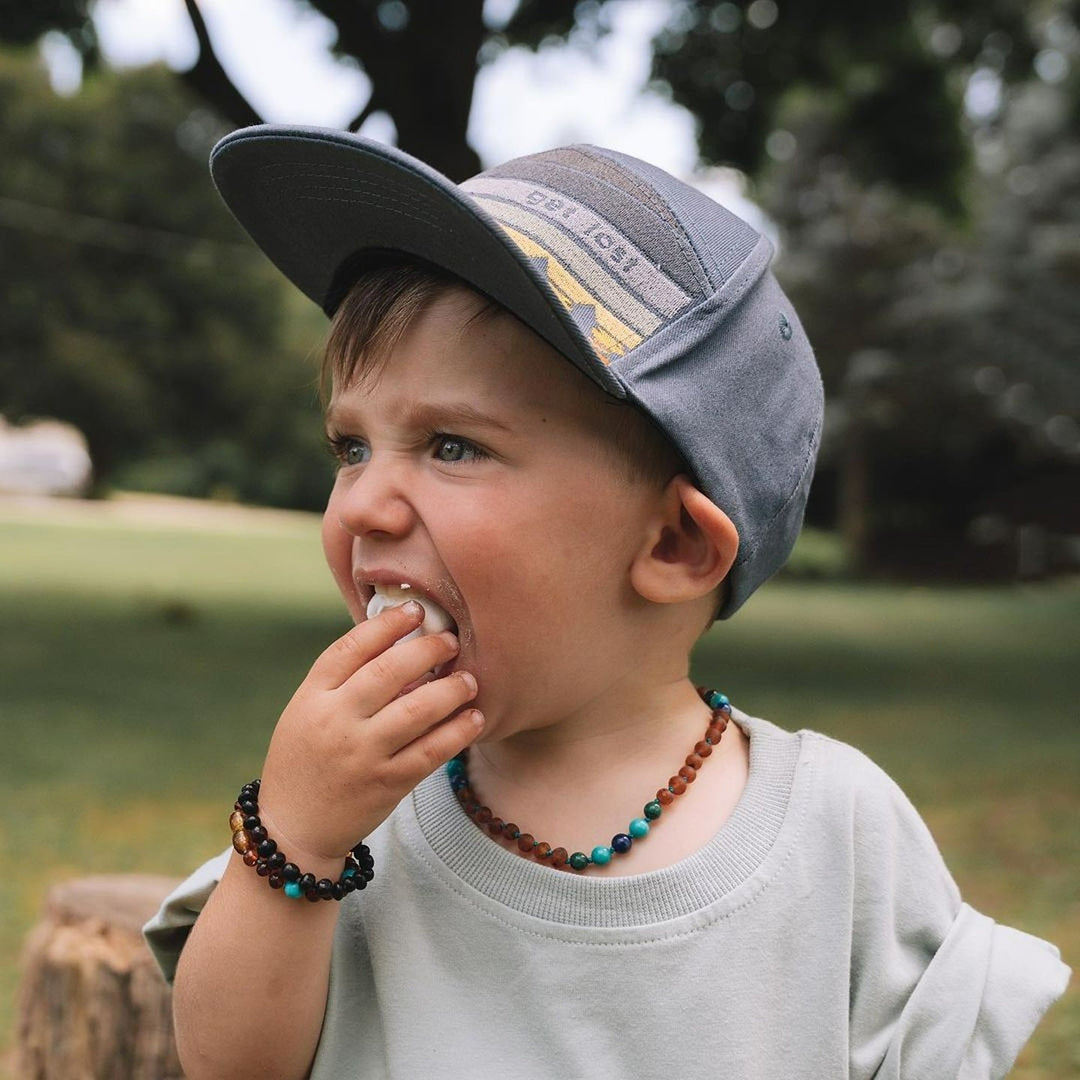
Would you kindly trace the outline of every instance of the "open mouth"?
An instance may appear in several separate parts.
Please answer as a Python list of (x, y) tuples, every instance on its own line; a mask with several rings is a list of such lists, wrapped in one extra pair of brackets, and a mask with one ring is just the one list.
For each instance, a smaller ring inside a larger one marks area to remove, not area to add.
[[(434, 634), (449, 630), (456, 634), (458, 630), (455, 620), (435, 601), (406, 583), (396, 585), (373, 584), (373, 593), (366, 606), (366, 617), (370, 620), (386, 609), (400, 606), (413, 599), (423, 607), (425, 616), (421, 625), (400, 639), (397, 644), (422, 636)], [(453, 664), (453, 660), (432, 669), (427, 675), (437, 677), (448, 672)]]

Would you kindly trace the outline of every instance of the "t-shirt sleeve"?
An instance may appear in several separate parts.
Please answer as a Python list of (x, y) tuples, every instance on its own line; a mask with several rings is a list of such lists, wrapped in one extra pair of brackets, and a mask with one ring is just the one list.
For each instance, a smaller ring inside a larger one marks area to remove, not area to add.
[(853, 892), (850, 1039), (851, 1077), (878, 1080), (986, 1080), (1005, 1076), (1045, 1011), (1064, 991), (1070, 974), (1054, 945), (997, 923), (960, 901), (960, 894), (924, 822), (894, 782), (854, 750), (847, 772), (852, 786)]
[(181, 952), (193, 925), (225, 871), (232, 849), (230, 848), (202, 865), (166, 897), (158, 911), (143, 928), (144, 937), (167, 982), (172, 983)]

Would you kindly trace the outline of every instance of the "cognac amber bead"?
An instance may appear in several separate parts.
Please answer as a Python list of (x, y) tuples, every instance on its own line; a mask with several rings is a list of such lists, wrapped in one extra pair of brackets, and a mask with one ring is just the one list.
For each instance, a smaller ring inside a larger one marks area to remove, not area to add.
[(538, 842), (535, 847), (533, 854), (540, 859), (548, 859), (552, 854), (553, 850), (550, 844), (543, 842)]
[(700, 769), (704, 765), (703, 756), (697, 753), (693, 753), (688, 755), (685, 762), (686, 765), (696, 770)]
[(674, 800), (674, 795), (666, 788), (661, 788), (656, 793), (656, 800), (663, 805), (670, 805)]
[(525, 833), (521, 833), (517, 840), (517, 846), (520, 851), (524, 853), (528, 853), (532, 852), (535, 844), (534, 838), (531, 834)]
[(701, 758), (705, 758), (712, 754), (713, 749), (713, 745), (703, 740), (697, 743), (694, 748), (694, 753)]
[(257, 855), (254, 849), (250, 849), (243, 854), (243, 860), (246, 866), (251, 867), (256, 866), (259, 860)]
[(500, 835), (504, 829), (505, 823), (502, 818), (494, 817), (488, 824), (488, 831), (494, 836)]
[(678, 770), (678, 775), (688, 783), (692, 783), (697, 777), (696, 769), (688, 765), (684, 765)]
[(239, 810), (234, 810), (229, 819), (230, 830), (234, 833), (243, 828), (244, 816)]
[(686, 791), (687, 781), (680, 776), (677, 775), (670, 778), (668, 785), (670, 791), (675, 795), (680, 795)]
[(475, 819), (478, 824), (485, 825), (492, 821), (493, 815), (491, 809), (483, 805), (477, 812), (475, 816)]
[(551, 861), (553, 866), (560, 868), (564, 867), (568, 861), (569, 855), (566, 849), (562, 847), (557, 847), (551, 851)]
[(706, 733), (706, 737), (712, 744), (714, 747), (719, 742), (725, 729), (715, 724), (710, 726)]
[(504, 825), (503, 833), (506, 838), (512, 841), (516, 841), (521, 834), (520, 830), (515, 823), (508, 823)]
[(232, 838), (232, 843), (234, 848), (238, 853), (243, 854), (247, 853), (252, 847), (251, 839), (247, 832), (242, 829), (233, 833)]

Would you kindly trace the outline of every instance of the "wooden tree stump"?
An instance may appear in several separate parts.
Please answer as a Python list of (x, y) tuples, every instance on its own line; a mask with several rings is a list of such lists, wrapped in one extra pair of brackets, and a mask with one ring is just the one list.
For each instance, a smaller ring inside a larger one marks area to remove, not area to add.
[(119, 875), (76, 879), (54, 887), (47, 896), (43, 921), (31, 932), (26, 945), (17, 1024), (16, 1073), (17, 1080), (176, 1080), (183, 1076), (175, 1050), (171, 1010), (171, 994), (141, 936), (141, 928), (178, 881), (157, 876)]

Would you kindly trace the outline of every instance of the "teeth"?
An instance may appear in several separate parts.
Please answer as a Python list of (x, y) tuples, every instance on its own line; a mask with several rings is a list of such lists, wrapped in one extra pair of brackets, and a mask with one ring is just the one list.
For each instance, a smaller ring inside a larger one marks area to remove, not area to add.
[(419, 594), (410, 586), (404, 583), (398, 586), (374, 585), (374, 593), (367, 605), (366, 612), (367, 619), (373, 618), (386, 609), (400, 606), (410, 600), (415, 600), (424, 607), (425, 617), (422, 625), (400, 640), (405, 641), (424, 635), (434, 634), (453, 628), (454, 622), (444, 609), (428, 597)]

